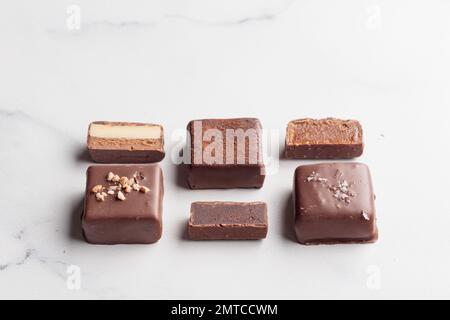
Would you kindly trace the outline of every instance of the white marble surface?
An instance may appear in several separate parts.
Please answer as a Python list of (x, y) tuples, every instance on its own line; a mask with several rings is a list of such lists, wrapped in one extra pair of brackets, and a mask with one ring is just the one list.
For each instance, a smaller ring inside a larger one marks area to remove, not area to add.
[[(449, 298), (450, 206), (448, 202), (450, 117), (450, 2), (442, 0), (259, 0), (247, 1), (191, 0), (165, 1), (49, 0), (36, 1), (14, 0), (0, 3), (0, 182), (0, 298), (289, 298)], [(168, 153), (177, 149), (171, 135), (181, 130), (193, 118), (259, 116), (265, 128), (280, 131), (280, 142), (287, 122), (294, 118), (332, 116), (360, 119), (365, 125), (367, 149), (361, 160), (371, 166), (377, 194), (380, 240), (376, 245), (317, 247), (303, 247), (292, 241), (286, 225), (293, 170), (300, 163), (284, 160), (268, 179), (260, 191), (188, 191), (177, 183), (177, 171), (169, 156), (162, 164), (166, 183), (164, 236), (158, 244), (150, 246), (91, 246), (81, 240), (78, 220), (88, 162), (83, 153), (87, 126), (93, 120), (127, 120), (157, 122), (165, 125)], [(261, 242), (222, 242), (192, 243), (182, 238), (191, 200), (267, 200), (271, 224), (268, 239)], [(81, 31), (67, 28), (67, 8), (74, 3), (81, 9)], [(74, 265), (81, 268), (81, 289), (69, 291), (67, 267)]]

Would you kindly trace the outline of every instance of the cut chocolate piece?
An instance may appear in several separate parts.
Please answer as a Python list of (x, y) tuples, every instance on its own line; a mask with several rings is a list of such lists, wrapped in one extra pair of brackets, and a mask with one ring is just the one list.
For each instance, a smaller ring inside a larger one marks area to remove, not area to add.
[(295, 172), (294, 185), (295, 230), (298, 241), (303, 244), (330, 244), (375, 242), (378, 237), (376, 222), (373, 187), (369, 170), (366, 165), (358, 163), (329, 163), (325, 164), (307, 165), (298, 167)]
[(265, 203), (261, 202), (196, 202), (192, 204), (188, 229), (189, 238), (193, 240), (256, 240), (265, 238), (268, 230), (267, 207)]
[(239, 118), (237, 119), (208, 119), (191, 121), (187, 127), (190, 140), (189, 148), (191, 158), (191, 162), (189, 166), (188, 183), (191, 189), (236, 188), (262, 188), (265, 177), (265, 169), (262, 157), (262, 132), (260, 120), (252, 118)]
[(287, 159), (348, 159), (358, 157), (362, 155), (364, 146), (363, 143), (363, 131), (359, 122), (354, 120), (342, 120), (331, 118), (317, 120), (311, 119), (300, 119), (289, 122), (287, 129), (286, 138), (285, 154)]
[(147, 244), (157, 242), (161, 237), (162, 233), (163, 187), (163, 177), (161, 168), (157, 165), (104, 165), (90, 166), (87, 171), (87, 180), (86, 191), (82, 221), (83, 232), (86, 240), (93, 244)]
[(100, 163), (151, 163), (160, 161), (165, 157), (164, 146), (164, 136), (162, 126), (153, 124), (117, 122), (99, 122), (92, 122), (89, 127), (87, 144), (89, 153), (93, 161)]

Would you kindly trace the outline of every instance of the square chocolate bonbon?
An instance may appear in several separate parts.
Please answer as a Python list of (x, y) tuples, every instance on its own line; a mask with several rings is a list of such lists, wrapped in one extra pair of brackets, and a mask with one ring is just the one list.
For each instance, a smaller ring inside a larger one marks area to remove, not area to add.
[(90, 166), (87, 171), (86, 191), (82, 221), (82, 225), (84, 236), (87, 242), (94, 244), (147, 244), (156, 242), (161, 238), (162, 230), (163, 195), (164, 191), (162, 170), (159, 165), (100, 165)]
[(138, 123), (97, 121), (90, 124), (88, 132), (88, 137), (87, 141), (88, 151), (93, 161), (100, 163), (152, 163), (161, 161), (165, 157), (164, 144), (164, 135), (162, 126), (154, 124)]
[(358, 157), (362, 155), (364, 147), (363, 140), (363, 132), (361, 124), (355, 120), (344, 120), (332, 118), (324, 119), (300, 119), (289, 122), (286, 133), (285, 154), (287, 159), (348, 159)]
[(295, 172), (294, 183), (295, 232), (299, 242), (303, 244), (330, 244), (375, 242), (378, 236), (374, 198), (371, 176), (367, 166), (360, 163), (327, 163), (325, 164), (305, 165), (297, 168)]
[(190, 219), (188, 225), (188, 234), (190, 239), (195, 240), (256, 240), (265, 238), (268, 230), (267, 205), (262, 202), (194, 202), (191, 206)]
[(265, 177), (265, 169), (262, 157), (262, 129), (260, 121), (254, 118), (239, 118), (235, 119), (208, 119), (191, 121), (187, 128), (190, 139), (189, 148), (191, 161), (189, 165), (188, 182), (191, 189), (239, 188), (262, 188)]

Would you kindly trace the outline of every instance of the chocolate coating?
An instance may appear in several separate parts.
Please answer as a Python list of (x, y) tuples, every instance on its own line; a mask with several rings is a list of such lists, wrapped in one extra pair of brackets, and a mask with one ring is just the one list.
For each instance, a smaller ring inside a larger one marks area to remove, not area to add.
[(196, 166), (194, 165), (190, 167), (188, 175), (188, 183), (191, 189), (212, 189), (245, 188), (260, 188), (263, 186), (265, 178), (265, 171), (263, 167), (257, 166)]
[(190, 239), (195, 240), (256, 240), (266, 238), (268, 228), (267, 209), (267, 205), (262, 202), (196, 202), (191, 205), (191, 210), (190, 219), (188, 225), (188, 234)]
[(97, 163), (154, 163), (159, 162), (163, 160), (165, 156), (165, 152), (163, 151), (151, 150), (153, 151), (143, 151), (135, 150), (131, 151), (125, 150), (112, 150), (114, 149), (106, 150), (105, 149), (101, 150), (89, 149), (89, 154), (92, 160)]
[(352, 120), (343, 120), (331, 118), (325, 119), (300, 119), (289, 122), (287, 129), (286, 136), (285, 154), (287, 159), (348, 159), (358, 157), (362, 155), (364, 147), (363, 140), (363, 132), (362, 127), (358, 121)]
[[(189, 165), (188, 184), (191, 189), (250, 188), (262, 188), (265, 178), (265, 168), (262, 159), (262, 153), (261, 124), (258, 119), (250, 118), (238, 118), (236, 119), (211, 119), (195, 120), (190, 122), (187, 127), (190, 138), (189, 150), (191, 158), (191, 164)], [(222, 157), (217, 161), (211, 162), (204, 158), (205, 151), (215, 139), (207, 140), (203, 138), (208, 131), (219, 133), (223, 138), (222, 150), (220, 150)], [(246, 133), (251, 132), (256, 134), (252, 136), (247, 136), (240, 142), (244, 141), (244, 145), (239, 145), (239, 139), (234, 136), (232, 141), (227, 135), (227, 130), (241, 131)], [(201, 123), (201, 130), (196, 130), (195, 123)]]
[(298, 241), (303, 244), (327, 244), (375, 242), (378, 237), (373, 188), (369, 170), (366, 165), (359, 163), (327, 163), (323, 164), (307, 165), (298, 167), (295, 172), (294, 187), (295, 230)]
[[(161, 238), (162, 229), (163, 196), (164, 190), (162, 169), (157, 165), (97, 165), (88, 167), (87, 174), (86, 192), (82, 225), (84, 236), (87, 242), (94, 244), (147, 244), (156, 242)], [(105, 180), (110, 171), (120, 176), (131, 177), (136, 174), (139, 178), (139, 185), (151, 189), (146, 193), (135, 191), (124, 193), (126, 200), (122, 201), (118, 199), (113, 195), (108, 195), (104, 201), (98, 201), (92, 190), (94, 186), (101, 185), (107, 187), (114, 184)]]

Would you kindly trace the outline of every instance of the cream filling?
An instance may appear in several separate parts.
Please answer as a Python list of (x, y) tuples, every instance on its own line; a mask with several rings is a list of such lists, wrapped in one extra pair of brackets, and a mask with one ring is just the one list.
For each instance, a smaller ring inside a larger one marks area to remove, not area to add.
[(117, 139), (160, 139), (161, 137), (162, 131), (160, 126), (152, 125), (124, 125), (102, 124), (96, 124), (92, 123), (90, 127), (90, 131), (89, 132), (90, 136), (98, 138)]

